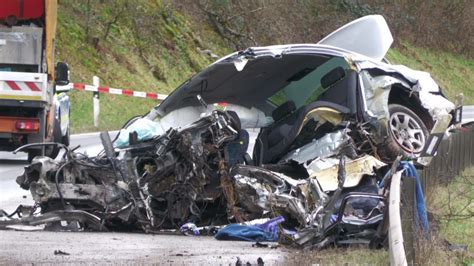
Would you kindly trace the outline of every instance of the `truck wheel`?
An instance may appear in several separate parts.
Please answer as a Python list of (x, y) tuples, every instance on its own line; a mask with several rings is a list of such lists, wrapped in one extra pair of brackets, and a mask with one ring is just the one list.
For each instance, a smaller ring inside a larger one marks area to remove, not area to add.
[(61, 143), (67, 146), (71, 145), (70, 144), (70, 129), (68, 128), (65, 136), (62, 137), (62, 139)]
[[(61, 130), (59, 122), (55, 120), (54, 125), (53, 133), (53, 137), (52, 141), (58, 143), (62, 143), (62, 139)], [(59, 153), (60, 149), (58, 146), (47, 146), (45, 149), (45, 156), (55, 159)]]

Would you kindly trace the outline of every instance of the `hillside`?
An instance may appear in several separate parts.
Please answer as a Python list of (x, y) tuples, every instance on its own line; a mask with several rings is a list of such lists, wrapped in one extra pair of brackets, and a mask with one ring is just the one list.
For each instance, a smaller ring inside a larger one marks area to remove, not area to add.
[[(286, 25), (283, 9), (279, 9), (280, 20), (270, 15), (282, 2), (272, 7), (260, 5), (250, 8), (244, 4), (210, 1), (197, 2), (193, 1), (176, 2), (160, 1), (84, 1), (60, 0), (57, 51), (57, 60), (69, 62), (72, 82), (91, 84), (93, 74), (100, 77), (102, 86), (152, 92), (168, 93), (191, 76), (215, 60), (211, 55), (222, 56), (239, 48), (244, 48), (248, 45), (264, 45), (280, 43), (305, 42), (315, 42), (329, 32), (346, 23), (364, 12), (379, 11), (362, 5), (360, 11), (346, 1), (337, 1), (339, 5), (324, 5), (326, 14), (320, 12), (319, 2), (310, 3), (306, 11), (305, 6), (293, 5), (287, 16), (293, 16), (299, 11), (303, 12), (301, 17), (294, 16), (294, 24)], [(398, 39), (388, 56), (390, 61), (430, 72), (441, 85), (450, 98), (463, 91), (466, 103), (474, 104), (474, 61), (468, 57), (471, 53), (470, 47), (453, 43), (451, 52), (437, 45), (422, 47), (407, 34), (404, 39)], [(106, 94), (101, 94), (101, 124), (99, 129), (117, 129), (132, 116), (143, 114), (158, 103), (154, 100)], [(92, 124), (92, 93), (73, 90), (70, 94), (74, 111), (71, 116), (73, 133), (96, 130)], [(462, 56), (453, 54), (463, 49), (468, 49)], [(233, 5), (243, 12), (231, 13)], [(330, 23), (323, 23), (322, 19), (328, 19), (331, 14)], [(389, 24), (395, 21), (388, 16)], [(317, 23), (321, 23), (322, 27), (316, 27)], [(275, 25), (271, 29), (264, 26)]]
[[(102, 86), (106, 86), (151, 92), (169, 93), (173, 88), (193, 74), (212, 62), (208, 56), (200, 54), (196, 49), (200, 47), (207, 47), (208, 43), (202, 44), (200, 39), (191, 31), (185, 18), (180, 14), (160, 4), (146, 4), (138, 13), (135, 18), (147, 17), (147, 20), (134, 19), (134, 14), (121, 14), (119, 20), (109, 26), (106, 24), (114, 20), (113, 14), (117, 11), (113, 5), (96, 3), (93, 7), (96, 11), (88, 18), (88, 7), (81, 2), (71, 1), (61, 1), (59, 12), (57, 58), (69, 63), (71, 70), (71, 80), (75, 82), (91, 84), (93, 74), (100, 77)], [(119, 127), (132, 116), (145, 113), (158, 103), (154, 100), (102, 94), (101, 99), (101, 129), (111, 129)], [(74, 111), (71, 116), (73, 132), (80, 132), (92, 130), (92, 97), (90, 93), (77, 91), (70, 92)], [(212, 47), (216, 52), (224, 53), (225, 49), (218, 49), (224, 45), (216, 45)], [(104, 35), (109, 27), (109, 35)]]

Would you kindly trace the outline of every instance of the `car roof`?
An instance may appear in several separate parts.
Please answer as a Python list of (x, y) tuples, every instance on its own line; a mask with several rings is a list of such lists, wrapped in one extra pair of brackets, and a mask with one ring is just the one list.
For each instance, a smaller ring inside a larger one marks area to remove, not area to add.
[[(198, 93), (211, 104), (220, 99), (230, 102), (238, 103), (244, 106), (255, 106), (255, 102), (260, 100), (263, 105), (262, 99), (275, 92), (268, 86), (263, 86), (264, 79), (255, 79), (251, 83), (247, 82), (250, 75), (247, 64), (257, 58), (266, 58), (281, 59), (289, 64), (278, 69), (274, 64), (279, 65), (278, 60), (261, 64), (260, 68), (267, 68), (267, 71), (260, 69), (256, 75), (268, 75), (267, 81), (271, 81), (270, 85), (281, 86), (285, 80), (276, 73), (286, 69), (285, 73), (299, 67), (298, 61), (291, 58), (298, 58), (304, 67), (316, 68), (318, 64), (322, 64), (324, 60), (333, 57), (342, 57), (349, 61), (369, 61), (372, 66), (380, 64), (393, 40), (387, 25), (383, 17), (379, 15), (372, 15), (355, 20), (338, 29), (316, 44), (289, 44), (258, 47), (251, 47), (245, 50), (232, 53), (219, 59), (181, 85), (156, 108), (159, 114), (163, 115), (180, 107), (199, 104), (196, 99)], [(264, 111), (265, 106), (259, 106)], [(373, 30), (373, 34), (366, 33)], [(267, 74), (273, 70), (274, 74)], [(274, 79), (270, 80), (271, 75)], [(373, 47), (378, 45), (382, 47)]]

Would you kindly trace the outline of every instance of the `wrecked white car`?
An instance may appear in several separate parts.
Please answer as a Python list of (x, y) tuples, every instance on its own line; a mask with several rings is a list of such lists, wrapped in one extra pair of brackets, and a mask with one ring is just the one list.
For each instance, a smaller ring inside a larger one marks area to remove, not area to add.
[[(368, 16), (348, 24), (316, 44), (283, 45), (251, 48), (222, 58), (183, 84), (154, 110), (161, 119), (159, 123), (163, 131), (181, 121), (183, 125), (195, 121), (204, 110), (196, 97), (197, 94), (209, 104), (225, 103), (228, 109), (236, 111), (245, 128), (262, 128), (255, 143), (254, 158), (255, 164), (275, 163), (286, 154), (323, 134), (333, 131), (330, 127), (339, 126), (343, 121), (356, 124), (363, 140), (358, 148), (385, 161), (393, 160), (398, 153), (415, 158), (420, 156), (434, 126), (438, 122), (436, 132), (444, 132), (451, 122), (451, 114), (456, 107), (443, 94), (440, 88), (428, 73), (412, 70), (406, 67), (387, 64), (382, 61), (392, 42), (392, 36), (382, 16)], [(326, 119), (317, 114), (325, 109)]]
[[(382, 16), (368, 16), (350, 23), (316, 44), (283, 45), (251, 48), (222, 58), (187, 81), (146, 116), (132, 120), (113, 143), (106, 132), (101, 134), (105, 152), (93, 159), (68, 149), (60, 161), (38, 156), (16, 181), (24, 188), (30, 190), (42, 215), (23, 218), (21, 223), (34, 224), (48, 222), (50, 226), (59, 226), (57, 221), (69, 220), (68, 228), (103, 230), (142, 230), (148, 232), (176, 228), (191, 221), (199, 226), (218, 225), (280, 215), (284, 217), (283, 227), (295, 230), (288, 237), (298, 244), (322, 247), (330, 243), (370, 243), (377, 247), (386, 236), (387, 200), (388, 186), (386, 181), (398, 167), (397, 155), (414, 159), (420, 164), (428, 163), (444, 133), (451, 124), (455, 105), (444, 97), (439, 87), (428, 74), (385, 63), (383, 59), (392, 42), (391, 35)], [(256, 137), (247, 132), (255, 130), (259, 132)]]

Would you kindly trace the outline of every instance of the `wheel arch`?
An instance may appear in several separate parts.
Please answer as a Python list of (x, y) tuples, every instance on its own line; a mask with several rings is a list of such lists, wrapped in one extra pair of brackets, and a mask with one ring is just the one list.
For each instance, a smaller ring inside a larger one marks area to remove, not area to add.
[(402, 105), (408, 108), (418, 115), (426, 126), (428, 130), (432, 129), (434, 125), (434, 121), (430, 114), (429, 114), (428, 110), (423, 107), (419, 98), (416, 92), (412, 92), (412, 90), (407, 88), (400, 84), (393, 84), (391, 89), (389, 93), (388, 102), (387, 104), (397, 104)]

